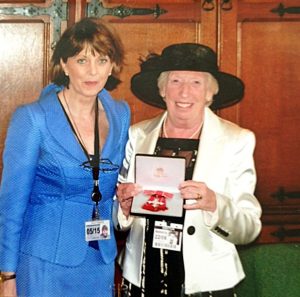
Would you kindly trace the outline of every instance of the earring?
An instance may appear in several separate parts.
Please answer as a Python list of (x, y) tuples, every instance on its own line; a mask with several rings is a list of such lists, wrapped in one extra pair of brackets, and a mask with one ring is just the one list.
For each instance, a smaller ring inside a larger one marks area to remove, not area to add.
[(68, 76), (69, 76), (68, 72), (65, 72), (65, 75)]

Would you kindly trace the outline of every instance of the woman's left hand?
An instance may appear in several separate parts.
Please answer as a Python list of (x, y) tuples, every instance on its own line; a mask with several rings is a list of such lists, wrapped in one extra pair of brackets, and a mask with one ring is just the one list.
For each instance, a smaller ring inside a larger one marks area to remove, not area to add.
[(195, 200), (195, 202), (190, 204), (191, 203), (186, 203), (183, 207), (187, 210), (200, 209), (213, 212), (215, 211), (217, 206), (216, 203), (216, 196), (215, 192), (208, 188), (206, 184), (202, 182), (198, 182), (190, 180), (181, 183), (179, 187), (180, 193), (181, 193), (181, 197), (187, 201), (191, 199)]

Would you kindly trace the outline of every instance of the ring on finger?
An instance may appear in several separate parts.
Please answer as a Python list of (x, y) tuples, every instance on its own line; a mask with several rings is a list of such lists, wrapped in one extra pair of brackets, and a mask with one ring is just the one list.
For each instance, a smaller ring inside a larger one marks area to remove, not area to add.
[(197, 198), (195, 199), (200, 200), (202, 199), (202, 197), (200, 193), (197, 193)]

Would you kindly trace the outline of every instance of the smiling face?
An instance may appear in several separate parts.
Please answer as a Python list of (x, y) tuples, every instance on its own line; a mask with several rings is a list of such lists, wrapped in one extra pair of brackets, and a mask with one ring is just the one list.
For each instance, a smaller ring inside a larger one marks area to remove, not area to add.
[(166, 79), (165, 83), (160, 90), (160, 94), (164, 99), (166, 103), (168, 112), (168, 117), (174, 121), (180, 121), (192, 123), (199, 123), (199, 118), (203, 115), (205, 106), (207, 106), (208, 101), (213, 97), (213, 93), (208, 83), (208, 74), (203, 72), (191, 71), (170, 71)]
[(90, 47), (86, 47), (80, 52), (76, 55), (68, 58), (66, 62), (61, 61), (61, 65), (64, 71), (69, 78), (69, 88), (73, 95), (74, 96), (94, 98), (103, 88), (108, 78), (111, 73), (113, 68), (113, 64), (108, 56), (104, 56), (91, 49)]

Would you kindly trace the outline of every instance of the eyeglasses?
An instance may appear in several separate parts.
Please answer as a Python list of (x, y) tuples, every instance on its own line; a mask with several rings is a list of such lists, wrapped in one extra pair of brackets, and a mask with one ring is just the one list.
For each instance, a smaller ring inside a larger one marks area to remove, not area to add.
[[(119, 165), (113, 163), (108, 159), (100, 159), (100, 163), (99, 166), (100, 171), (101, 171), (105, 173), (110, 172), (114, 172), (119, 170)], [(92, 171), (91, 161), (85, 161), (79, 166), (81, 167), (85, 170), (90, 171)]]

